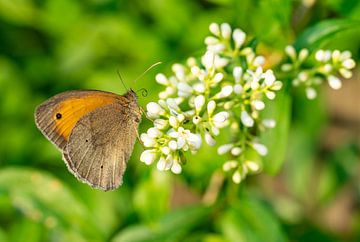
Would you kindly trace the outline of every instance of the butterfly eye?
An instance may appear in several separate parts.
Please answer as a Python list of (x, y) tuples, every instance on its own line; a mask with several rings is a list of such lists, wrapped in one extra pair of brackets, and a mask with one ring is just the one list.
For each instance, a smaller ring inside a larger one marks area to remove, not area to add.
[(56, 115), (56, 119), (58, 119), (58, 120), (62, 118), (62, 117), (61, 113), (57, 113)]

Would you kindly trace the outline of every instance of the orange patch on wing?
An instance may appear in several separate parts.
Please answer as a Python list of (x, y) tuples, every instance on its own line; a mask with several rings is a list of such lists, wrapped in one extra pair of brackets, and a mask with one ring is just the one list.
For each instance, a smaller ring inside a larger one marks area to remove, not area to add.
[(109, 94), (96, 94), (78, 98), (71, 98), (60, 103), (53, 116), (56, 126), (56, 130), (59, 135), (63, 136), (65, 140), (68, 140), (72, 130), (75, 126), (78, 121), (85, 115), (98, 108), (102, 106), (116, 102), (120, 96), (113, 95)]

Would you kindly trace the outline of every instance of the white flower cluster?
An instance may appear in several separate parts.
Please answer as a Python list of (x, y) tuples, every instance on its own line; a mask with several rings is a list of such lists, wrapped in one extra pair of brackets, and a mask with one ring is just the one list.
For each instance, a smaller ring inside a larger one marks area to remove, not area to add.
[(305, 87), (306, 95), (308, 99), (314, 99), (317, 95), (316, 86), (318, 86), (326, 80), (331, 88), (336, 90), (342, 87), (342, 81), (337, 77), (338, 73), (344, 78), (351, 78), (352, 74), (350, 70), (355, 67), (355, 62), (351, 57), (351, 52), (347, 51), (342, 52), (338, 50), (330, 51), (332, 50), (317, 50), (312, 56), (307, 49), (301, 49), (298, 54), (293, 46), (286, 46), (285, 51), (289, 58), (290, 62), (286, 63), (281, 66), (282, 71), (294, 74), (294, 77), (292, 83), (295, 86), (301, 86)]
[(205, 38), (207, 50), (200, 59), (189, 58), (185, 65), (175, 63), (172, 67), (173, 74), (169, 78), (163, 74), (157, 74), (156, 81), (165, 87), (164, 91), (160, 92), (158, 101), (148, 103), (146, 109), (148, 118), (153, 120), (153, 126), (145, 133), (141, 134), (141, 139), (146, 149), (141, 155), (140, 160), (148, 165), (156, 162), (158, 170), (170, 170), (174, 173), (180, 173), (185, 160), (184, 152), (190, 151), (195, 154), (204, 142), (211, 146), (216, 144), (215, 138), (219, 135), (221, 129), (227, 127), (231, 129), (231, 143), (219, 147), (218, 154), (228, 153), (230, 160), (223, 165), (224, 171), (231, 173), (233, 182), (239, 183), (248, 173), (258, 172), (261, 168), (261, 162), (248, 159), (246, 150), (250, 149), (256, 152), (259, 157), (267, 155), (267, 148), (262, 144), (258, 143), (258, 135), (266, 128), (271, 128), (275, 127), (275, 121), (270, 119), (261, 119), (259, 114), (265, 107), (264, 98), (274, 99), (278, 90), (282, 87), (282, 83), (276, 79), (272, 70), (263, 71), (264, 57), (256, 55), (253, 48), (249, 46), (245, 33), (239, 29), (232, 30), (229, 24), (225, 23), (221, 24), (212, 23), (209, 28), (212, 35)]

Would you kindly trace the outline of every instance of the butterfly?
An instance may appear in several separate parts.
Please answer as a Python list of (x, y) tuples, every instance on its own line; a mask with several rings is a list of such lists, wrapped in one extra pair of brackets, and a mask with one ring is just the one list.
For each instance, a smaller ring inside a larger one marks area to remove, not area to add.
[(123, 176), (128, 161), (132, 153), (135, 141), (138, 136), (138, 127), (141, 120), (142, 109), (139, 107), (136, 94), (131, 88), (126, 94), (122, 95), (103, 91), (89, 90), (83, 90), (67, 91), (56, 95), (52, 97), (38, 106), (35, 111), (35, 122), (38, 128), (49, 141), (50, 141), (62, 152), (63, 158), (70, 172), (81, 181), (86, 183), (94, 188), (106, 191), (116, 189), (122, 184)]

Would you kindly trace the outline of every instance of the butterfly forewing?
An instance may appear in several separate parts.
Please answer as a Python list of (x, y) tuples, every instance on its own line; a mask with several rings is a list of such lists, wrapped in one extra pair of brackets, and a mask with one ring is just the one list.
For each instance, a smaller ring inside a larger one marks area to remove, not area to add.
[(37, 107), (35, 111), (35, 122), (40, 131), (53, 143), (61, 150), (63, 150), (68, 140), (70, 134), (79, 119), (86, 114), (102, 106), (119, 101), (120, 96), (112, 93), (92, 90), (81, 90), (77, 91), (69, 91), (61, 93), (49, 99)]

